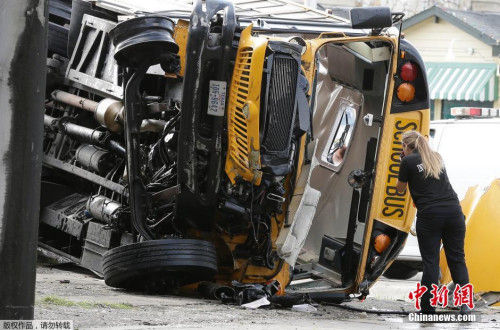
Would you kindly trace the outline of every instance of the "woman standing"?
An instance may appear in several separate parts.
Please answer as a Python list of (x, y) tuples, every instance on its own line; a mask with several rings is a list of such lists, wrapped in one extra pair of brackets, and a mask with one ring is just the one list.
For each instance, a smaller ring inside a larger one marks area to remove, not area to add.
[[(421, 300), (422, 313), (432, 313), (436, 310), (430, 304), (432, 284), (438, 285), (440, 244), (442, 240), (447, 261), (454, 283), (462, 286), (469, 282), (464, 252), (465, 220), (458, 198), (449, 181), (441, 156), (431, 149), (426, 138), (416, 131), (408, 131), (403, 134), (402, 139), (403, 150), (397, 186), (398, 192), (404, 193), (408, 184), (410, 193), (417, 209), (417, 221), (416, 225), (417, 235), (423, 266), (423, 272), (421, 284), (426, 286), (427, 290)], [(468, 308), (464, 304), (462, 308)]]

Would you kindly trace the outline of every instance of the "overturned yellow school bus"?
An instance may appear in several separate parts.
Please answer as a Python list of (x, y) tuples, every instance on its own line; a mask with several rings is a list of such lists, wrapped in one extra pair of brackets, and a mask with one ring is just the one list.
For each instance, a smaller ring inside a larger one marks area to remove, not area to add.
[[(338, 15), (328, 14), (283, 1), (257, 2), (209, 0), (195, 1), (192, 13), (166, 7), (151, 9), (125, 7), (117, 1), (73, 1), (68, 48), (51, 50), (45, 118), (44, 163), (40, 240), (42, 248), (88, 268), (103, 276), (108, 285), (126, 288), (170, 289), (193, 283), (276, 283), (278, 292), (358, 294), (364, 295), (402, 249), (415, 214), (408, 195), (397, 194), (396, 187), (402, 132), (413, 129), (427, 134), (429, 127), (429, 98), (424, 66), (416, 48), (402, 38), (394, 26), (403, 16), (386, 8), (353, 8)], [(290, 285), (291, 279), (307, 279), (299, 284)]]

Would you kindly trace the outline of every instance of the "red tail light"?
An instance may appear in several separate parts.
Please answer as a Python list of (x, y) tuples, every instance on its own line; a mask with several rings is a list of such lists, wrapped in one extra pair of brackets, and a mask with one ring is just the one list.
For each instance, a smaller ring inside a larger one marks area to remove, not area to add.
[(400, 75), (403, 80), (410, 82), (414, 81), (417, 78), (418, 70), (417, 66), (413, 63), (411, 62), (407, 62), (401, 66), (401, 70)]
[(391, 109), (391, 113), (395, 113), (426, 109), (430, 107), (428, 91), (428, 86), (424, 63), (418, 51), (406, 40), (402, 39), (400, 46), (400, 53), (398, 58), (396, 71), (394, 73), (394, 83), (393, 100)]

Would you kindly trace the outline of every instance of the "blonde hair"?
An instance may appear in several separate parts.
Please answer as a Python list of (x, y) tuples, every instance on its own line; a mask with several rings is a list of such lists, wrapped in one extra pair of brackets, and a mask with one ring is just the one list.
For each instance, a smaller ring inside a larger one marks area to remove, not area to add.
[(436, 152), (431, 149), (428, 142), (426, 138), (416, 131), (412, 130), (404, 133), (402, 137), (402, 142), (410, 148), (410, 149), (418, 151), (421, 157), (424, 170), (424, 177), (432, 177), (439, 180), (439, 174), (443, 171), (444, 167), (442, 158), (439, 153)]

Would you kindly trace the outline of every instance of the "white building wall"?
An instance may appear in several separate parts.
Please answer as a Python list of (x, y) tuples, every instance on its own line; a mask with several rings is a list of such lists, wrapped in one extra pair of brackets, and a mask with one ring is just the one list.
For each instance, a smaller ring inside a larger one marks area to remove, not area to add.
[(495, 60), (492, 56), (492, 47), (479, 40), (450, 23), (441, 19), (436, 21), (435, 18), (429, 18), (421, 22), (404, 30), (405, 38), (414, 44), (426, 62), (446, 62), (491, 63), (498, 62), (498, 59)]
[[(495, 63), (500, 66), (500, 57), (492, 57), (492, 47), (486, 44), (450, 23), (444, 20), (435, 20), (435, 18), (429, 18), (404, 30), (405, 38), (411, 42), (419, 51), (425, 62), (444, 62), (487, 63)], [(436, 113), (441, 112), (441, 100), (435, 100), (435, 109)], [(493, 107), (500, 107), (500, 100), (496, 100)], [(500, 93), (500, 83), (498, 87), (498, 93)]]

